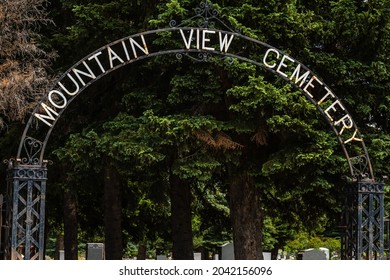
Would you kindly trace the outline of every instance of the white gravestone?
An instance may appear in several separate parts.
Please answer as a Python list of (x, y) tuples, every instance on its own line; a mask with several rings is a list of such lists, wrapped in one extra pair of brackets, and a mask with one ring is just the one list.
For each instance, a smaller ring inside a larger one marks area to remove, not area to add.
[(196, 252), (194, 254), (194, 260), (202, 260), (202, 253)]
[(301, 254), (302, 254), (302, 260), (327, 260), (327, 257), (325, 252), (321, 250), (317, 249), (306, 249), (308, 250), (304, 250)]
[(234, 247), (233, 243), (227, 243), (223, 245), (222, 244), (221, 256), (221, 260), (234, 260)]

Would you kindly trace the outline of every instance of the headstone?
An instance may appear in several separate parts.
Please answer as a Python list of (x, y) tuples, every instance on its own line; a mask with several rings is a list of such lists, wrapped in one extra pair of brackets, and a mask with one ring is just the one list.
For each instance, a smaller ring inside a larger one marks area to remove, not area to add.
[(58, 255), (58, 260), (65, 260), (65, 251), (63, 250), (59, 250)]
[(315, 249), (311, 248), (303, 251), (298, 255), (298, 259), (305, 260), (327, 260), (325, 252), (321, 251), (323, 250)]
[(329, 260), (330, 258), (330, 250), (328, 248), (320, 247), (319, 249), (324, 252), (326, 256), (326, 260)]
[(263, 252), (263, 259), (266, 260), (271, 260), (271, 252)]
[(165, 255), (157, 255), (156, 259), (159, 260), (167, 260), (167, 256)]
[(102, 243), (87, 243), (87, 250), (86, 259), (89, 260), (104, 260), (104, 244)]
[(234, 260), (234, 248), (233, 243), (227, 243), (223, 245), (222, 244), (221, 253), (221, 260)]
[(213, 258), (213, 260), (219, 260), (219, 254), (215, 254)]
[(202, 253), (196, 252), (194, 254), (194, 260), (202, 260)]
[[(59, 234), (57, 237), (56, 244), (55, 255), (55, 259), (58, 260), (65, 260), (64, 251), (64, 236), (63, 234)], [(63, 254), (63, 256), (60, 255)]]

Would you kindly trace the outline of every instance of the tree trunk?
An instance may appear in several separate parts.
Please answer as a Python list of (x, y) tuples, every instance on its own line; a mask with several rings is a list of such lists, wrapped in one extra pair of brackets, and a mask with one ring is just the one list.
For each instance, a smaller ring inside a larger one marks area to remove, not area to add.
[(278, 243), (271, 251), (271, 259), (273, 260), (277, 260), (278, 252), (278, 251), (280, 247), (279, 248)]
[(64, 247), (64, 236), (63, 234), (59, 234), (57, 237), (56, 244), (55, 254), (55, 258), (56, 260), (60, 260), (61, 258), (60, 251), (64, 251), (65, 250)]
[(78, 210), (77, 203), (77, 197), (72, 191), (66, 190), (64, 193), (64, 240), (65, 260), (78, 260), (78, 219), (77, 214)]
[(250, 175), (243, 174), (232, 176), (230, 183), (230, 202), (231, 216), (233, 231), (234, 252), (236, 260), (250, 260), (263, 259), (262, 248), (262, 214), (260, 204), (260, 193), (255, 187), (253, 179)]
[(137, 261), (138, 260), (146, 260), (147, 254), (147, 247), (145, 243), (140, 243), (138, 247)]
[(193, 251), (193, 240), (191, 217), (191, 192), (189, 183), (186, 181), (181, 179), (177, 176), (172, 174), (170, 177), (171, 197), (171, 208), (172, 230), (173, 245), (172, 256), (174, 260), (194, 260)]
[(123, 245), (122, 244), (122, 213), (121, 190), (121, 183), (120, 176), (115, 168), (111, 164), (107, 164), (105, 168), (104, 179), (104, 220), (105, 242), (105, 256), (107, 260), (121, 260), (122, 258)]

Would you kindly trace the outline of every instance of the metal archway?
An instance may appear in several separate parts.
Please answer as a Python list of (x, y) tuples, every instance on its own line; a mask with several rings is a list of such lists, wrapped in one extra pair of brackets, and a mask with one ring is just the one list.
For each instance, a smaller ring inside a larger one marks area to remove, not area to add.
[[(187, 22), (198, 20), (198, 27), (185, 27), (187, 21), (179, 26), (173, 21), (170, 28), (148, 31), (123, 38), (104, 46), (83, 58), (62, 75), (32, 113), (23, 133), (16, 158), (8, 161), (8, 202), (8, 224), (11, 228), (7, 233), (8, 244), (6, 254), (8, 259), (43, 259), (45, 197), (47, 170), (44, 154), (50, 136), (57, 122), (70, 103), (87, 87), (104, 76), (122, 67), (144, 59), (164, 55), (175, 55), (179, 60), (186, 56), (206, 62), (213, 56), (221, 56), (231, 60), (236, 59), (253, 64), (273, 73), (289, 83), (303, 94), (319, 111), (335, 133), (347, 160), (352, 181), (347, 202), (346, 231), (344, 242), (344, 258), (353, 259), (360, 259), (366, 256), (370, 258), (382, 258), (384, 254), (383, 249), (383, 209), (384, 185), (375, 181), (373, 170), (363, 138), (351, 116), (341, 101), (323, 81), (308, 68), (287, 54), (265, 43), (241, 34), (232, 30), (218, 20), (216, 12), (206, 0), (197, 10), (197, 14)], [(169, 36), (171, 45), (162, 46), (157, 43), (162, 36)], [(221, 23), (225, 30), (215, 29), (211, 22)], [(40, 123), (39, 133), (35, 133), (36, 122)]]

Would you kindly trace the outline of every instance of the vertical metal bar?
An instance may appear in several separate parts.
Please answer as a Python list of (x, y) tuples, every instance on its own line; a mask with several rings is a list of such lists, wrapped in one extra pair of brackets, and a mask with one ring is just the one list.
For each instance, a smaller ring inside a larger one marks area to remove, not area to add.
[(14, 178), (14, 169), (12, 172), (13, 181), (12, 196), (13, 201), (12, 214), (12, 220), (11, 247), (11, 260), (15, 260), (18, 259), (18, 251), (17, 253), (18, 245), (18, 218), (19, 200), (20, 182), (18, 179)]
[(358, 185), (350, 183), (346, 185), (346, 193), (344, 213), (344, 217), (345, 221), (343, 226), (345, 227), (345, 233), (344, 231), (341, 247), (342, 245), (342, 259), (347, 260), (355, 259), (357, 254), (357, 240), (358, 242), (357, 235), (357, 228), (356, 224), (357, 220), (357, 186)]
[(369, 200), (368, 211), (368, 221), (367, 225), (368, 229), (368, 236), (369, 240), (368, 249), (367, 255), (370, 260), (374, 258), (374, 242), (375, 244), (374, 235), (374, 229), (373, 220), (375, 219), (374, 215), (373, 198), (373, 193), (370, 193), (367, 195)]
[(42, 260), (44, 259), (44, 243), (45, 223), (45, 211), (46, 191), (46, 175), (41, 182), (40, 191), (40, 208), (39, 227), (39, 249), (38, 247), (39, 253), (39, 259)]
[(379, 243), (380, 249), (380, 257), (381, 259), (385, 259), (385, 253), (384, 239), (385, 225), (384, 221), (385, 209), (384, 204), (385, 206), (384, 198), (384, 194), (383, 194), (379, 196), (380, 220), (380, 225), (382, 225), (382, 229), (380, 229), (380, 239)]
[(25, 254), (24, 258), (27, 260), (31, 259), (31, 248), (32, 244), (31, 240), (32, 238), (32, 234), (31, 229), (33, 224), (32, 213), (33, 190), (32, 185), (33, 181), (29, 180), (28, 179), (27, 186), (27, 198), (26, 203), (27, 201), (26, 210), (27, 210), (26, 215), (26, 219), (25, 224), (26, 228), (25, 243)]
[(387, 233), (386, 231), (387, 236), (386, 240), (388, 241), (386, 241), (387, 245), (386, 243), (387, 251), (387, 259), (390, 260), (390, 219), (388, 216), (386, 220), (385, 220), (387, 228)]
[(6, 208), (5, 224), (4, 243), (4, 258), (5, 260), (10, 259), (10, 245), (9, 240), (10, 234), (10, 219), (11, 213), (10, 215), (11, 210), (12, 202), (11, 204), (12, 198), (12, 194), (11, 196), (12, 190), (12, 186), (9, 179), (10, 175), (10, 170), (7, 170), (7, 182), (6, 201), (7, 201)]
[(357, 225), (358, 217), (358, 197), (357, 186), (352, 184), (351, 189), (350, 204), (351, 210), (349, 214), (350, 214), (350, 231), (351, 237), (349, 245), (350, 247), (350, 259), (357, 259), (358, 249), (358, 223)]
[(3, 259), (4, 258), (3, 253), (4, 255), (5, 245), (3, 239), (4, 236), (2, 235), (3, 229), (3, 211), (4, 197), (1, 193), (0, 196), (0, 257), (1, 255)]
[(363, 229), (362, 220), (363, 200), (362, 193), (358, 192), (358, 196), (357, 219), (357, 254), (356, 259), (359, 260), (362, 258), (363, 254)]

